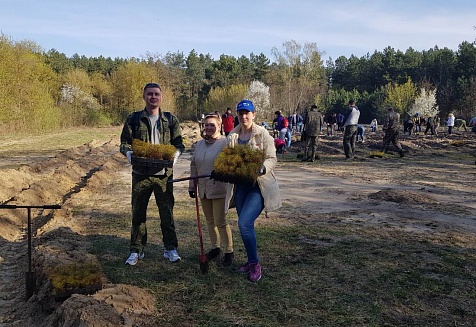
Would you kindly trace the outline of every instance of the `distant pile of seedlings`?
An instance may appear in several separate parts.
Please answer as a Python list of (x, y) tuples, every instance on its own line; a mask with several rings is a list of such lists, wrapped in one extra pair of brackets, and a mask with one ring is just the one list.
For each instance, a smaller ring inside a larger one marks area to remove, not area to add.
[(464, 146), (469, 143), (465, 140), (455, 140), (449, 143), (451, 144), (449, 145), (457, 147)]
[(246, 145), (237, 145), (234, 147), (225, 147), (217, 157), (214, 163), (214, 171), (212, 175), (212, 178), (226, 182), (232, 183), (241, 182), (256, 182), (259, 170), (265, 158), (264, 151), (257, 149), (253, 149)]
[(133, 139), (132, 145), (132, 149), (134, 156), (144, 158), (162, 160), (172, 161), (173, 160), (176, 149), (173, 145), (155, 144), (148, 143), (138, 139)]
[(372, 151), (374, 152), (370, 152), (370, 158), (383, 158), (385, 155), (386, 154), (382, 151)]

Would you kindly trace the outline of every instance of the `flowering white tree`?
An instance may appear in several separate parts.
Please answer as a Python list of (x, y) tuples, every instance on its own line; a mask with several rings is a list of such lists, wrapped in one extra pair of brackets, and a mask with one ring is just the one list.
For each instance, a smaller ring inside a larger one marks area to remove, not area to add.
[(81, 90), (80, 87), (69, 84), (64, 84), (61, 89), (60, 103), (62, 108), (68, 112), (67, 118), (63, 119), (66, 123), (73, 125), (95, 125), (99, 120), (101, 115), (100, 112), (100, 105), (97, 100), (90, 94)]
[(95, 110), (99, 110), (100, 106), (96, 98), (89, 94), (81, 90), (79, 87), (68, 84), (64, 84), (61, 89), (61, 104), (67, 104), (81, 107), (85, 109)]
[(255, 107), (255, 111), (263, 117), (269, 113), (270, 109), (270, 96), (269, 87), (262, 82), (254, 80), (256, 81), (251, 82), (249, 86), (247, 95), (248, 99), (252, 101)]
[(417, 113), (425, 117), (430, 116), (434, 116), (438, 113), (439, 109), (438, 105), (436, 103), (436, 89), (428, 91), (424, 88), (420, 88), (420, 95), (416, 99), (409, 112), (409, 115), (413, 116)]

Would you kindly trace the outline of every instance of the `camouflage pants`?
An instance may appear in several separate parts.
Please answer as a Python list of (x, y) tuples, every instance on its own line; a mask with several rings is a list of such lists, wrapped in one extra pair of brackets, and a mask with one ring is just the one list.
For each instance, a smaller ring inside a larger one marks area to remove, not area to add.
[(388, 148), (391, 142), (396, 147), (399, 153), (403, 152), (402, 151), (402, 147), (399, 141), (399, 132), (397, 131), (385, 131), (385, 134), (383, 140), (383, 152), (387, 152)]
[(173, 188), (173, 183), (166, 182), (174, 175), (152, 176), (143, 175), (132, 173), (132, 218), (130, 248), (131, 252), (142, 252), (147, 242), (147, 229), (146, 225), (147, 209), (150, 197), (154, 193), (155, 200), (158, 208), (161, 224), (160, 223), (162, 234), (164, 247), (168, 250), (170, 250), (178, 247), (178, 243), (175, 228), (173, 214), (174, 201)]
[(311, 159), (315, 159), (316, 157), (316, 151), (318, 146), (318, 142), (319, 140), (318, 136), (308, 136), (308, 138), (305, 150), (305, 154), (306, 158)]

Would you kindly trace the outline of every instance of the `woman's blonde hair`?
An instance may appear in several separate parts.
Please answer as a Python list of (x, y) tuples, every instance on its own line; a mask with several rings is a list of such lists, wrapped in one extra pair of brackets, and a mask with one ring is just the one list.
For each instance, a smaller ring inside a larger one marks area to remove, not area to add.
[[(214, 112), (212, 113), (206, 114), (204, 118), (203, 119), (203, 124), (204, 122), (205, 120), (209, 118), (215, 119), (217, 123), (216, 130), (215, 134), (213, 135), (216, 137), (221, 134), (221, 130), (222, 120), (220, 114), (216, 112)], [(210, 138), (206, 135), (204, 125), (203, 126), (203, 128), (200, 133), (202, 138), (206, 139), (207, 140)]]

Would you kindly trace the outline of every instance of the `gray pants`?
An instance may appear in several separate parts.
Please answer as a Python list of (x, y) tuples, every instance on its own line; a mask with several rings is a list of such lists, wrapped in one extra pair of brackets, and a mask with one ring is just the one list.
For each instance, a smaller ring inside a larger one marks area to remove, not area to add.
[(343, 144), (344, 151), (346, 158), (353, 158), (355, 155), (355, 147), (358, 128), (358, 126), (356, 125), (350, 125), (345, 127), (344, 133)]

